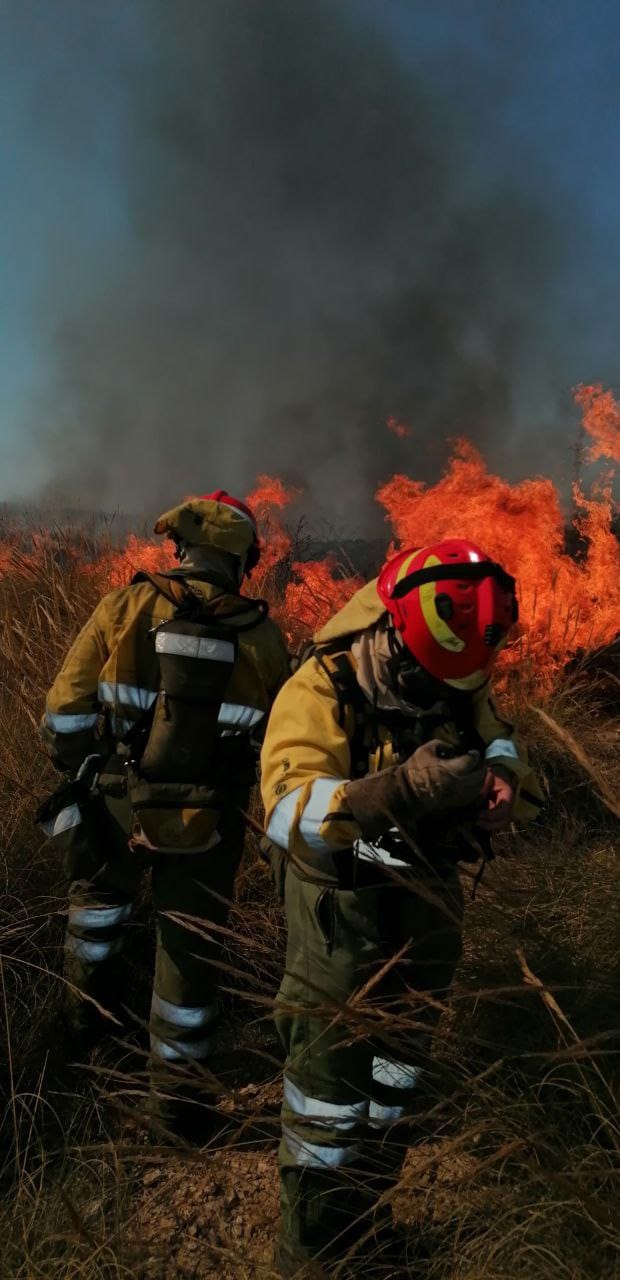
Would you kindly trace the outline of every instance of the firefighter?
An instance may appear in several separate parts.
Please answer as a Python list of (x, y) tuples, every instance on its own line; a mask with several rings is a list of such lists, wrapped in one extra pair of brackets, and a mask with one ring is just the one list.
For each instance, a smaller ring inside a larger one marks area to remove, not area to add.
[[(518, 614), (514, 580), (470, 541), (455, 539), (399, 553), (320, 630), (309, 653), (277, 697), (262, 748), (262, 789), (272, 865), (282, 881), (288, 925), (287, 962), (277, 1004), (278, 1028), (286, 1050), (280, 1162), (282, 1220), (277, 1252), (282, 1276), (319, 1274), (363, 1238), (368, 1265), (367, 1237), (395, 1243), (388, 1201), (411, 1138), (423, 1071), (428, 1081), (431, 1033), (461, 953), (462, 896), (457, 863), (491, 854), (490, 836), (514, 819), (536, 817), (541, 795), (513, 726), (498, 716), (489, 689), (490, 669)], [(369, 983), (366, 1004), (350, 999)]]
[[(156, 915), (156, 960), (150, 1019), (150, 1068), (153, 1113), (163, 1122), (186, 1132), (192, 1130), (216, 1030), (218, 929), (224, 926), (242, 851), (248, 795), (256, 774), (256, 735), (261, 734), (274, 697), (290, 670), (284, 643), (263, 602), (241, 596), (242, 582), (258, 561), (260, 551), (255, 517), (246, 505), (221, 490), (184, 502), (159, 518), (154, 531), (172, 538), (180, 566), (164, 574), (137, 573), (131, 585), (106, 594), (77, 638), (49, 692), (41, 730), (45, 746), (57, 768), (78, 778), (63, 784), (41, 816), (47, 834), (63, 846), (70, 890), (65, 956), (70, 1028), (83, 1050), (103, 1028), (95, 1003), (81, 998), (81, 992), (113, 1011), (132, 1000), (122, 955), (142, 874), (149, 867)], [(199, 918), (190, 931), (178, 917)]]

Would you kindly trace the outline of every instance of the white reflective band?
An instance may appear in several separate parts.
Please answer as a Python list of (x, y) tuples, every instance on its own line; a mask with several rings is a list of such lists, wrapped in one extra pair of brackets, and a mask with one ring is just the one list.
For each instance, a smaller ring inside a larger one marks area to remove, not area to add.
[(131, 916), (132, 907), (130, 903), (103, 908), (70, 906), (69, 911), (69, 924), (91, 929), (104, 929), (123, 922)]
[(225, 702), (221, 704), (217, 722), (221, 725), (251, 728), (259, 722), (265, 715), (265, 711), (244, 705)]
[[(311, 849), (321, 852), (329, 852), (329, 846), (319, 833), (322, 825), (328, 813), (334, 793), (345, 780), (340, 778), (319, 777), (314, 780), (308, 802), (302, 815), (299, 827), (300, 834)], [(302, 787), (297, 787), (278, 802), (271, 816), (267, 832), (268, 836), (281, 847), (288, 848), (291, 828), (294, 820), (298, 800)]]
[(82, 817), (78, 804), (72, 804), (62, 809), (54, 818), (42, 823), (42, 828), (48, 838), (56, 836), (79, 825), (82, 821)]
[(420, 1075), (420, 1068), (403, 1062), (395, 1062), (382, 1058), (374, 1057), (372, 1067), (372, 1076), (373, 1080), (386, 1086), (401, 1089), (407, 1089), (414, 1088), (418, 1082)]
[(147, 689), (127, 684), (119, 684), (112, 682), (100, 682), (98, 688), (98, 694), (100, 701), (114, 705), (120, 703), (127, 706), (135, 707), (141, 710), (147, 710), (153, 703), (157, 697), (157, 691)]
[(168, 1061), (176, 1061), (184, 1059), (192, 1059), (199, 1060), (207, 1057), (212, 1050), (212, 1041), (205, 1039), (194, 1043), (178, 1041), (174, 1043), (165, 1042), (151, 1033), (150, 1040), (151, 1051), (155, 1056)]
[(485, 760), (501, 757), (512, 758), (518, 760), (519, 756), (515, 743), (510, 739), (498, 739), (492, 741), (485, 749)]
[(347, 1130), (354, 1128), (360, 1120), (365, 1118), (368, 1112), (368, 1099), (363, 1099), (358, 1102), (335, 1104), (322, 1101), (306, 1095), (291, 1081), (285, 1077), (284, 1082), (284, 1103), (296, 1114), (312, 1120), (318, 1126)]
[(233, 663), (235, 658), (235, 649), (233, 643), (227, 640), (189, 635), (171, 631), (159, 631), (156, 636), (155, 646), (156, 652), (172, 654), (187, 657), (212, 660)]
[(298, 798), (302, 788), (298, 787), (279, 800), (274, 809), (267, 828), (267, 836), (283, 849), (288, 849), (290, 831), (294, 817)]
[(370, 843), (357, 839), (354, 843), (354, 848), (358, 856), (362, 861), (379, 863), (394, 867), (405, 867), (409, 865), (406, 860), (400, 859), (391, 855), (389, 851), (376, 846)]
[(233, 503), (227, 502), (224, 498), (223, 503), (234, 516), (240, 517), (250, 524), (256, 537), (256, 523), (252, 516), (239, 508)]
[(375, 1128), (380, 1128), (387, 1127), (397, 1122), (402, 1116), (405, 1110), (403, 1106), (386, 1106), (371, 1100), (369, 1110), (369, 1117), (371, 1126)]
[(346, 1147), (332, 1147), (303, 1141), (289, 1128), (283, 1124), (282, 1133), (285, 1142), (296, 1164), (315, 1168), (336, 1167), (342, 1166), (355, 1160), (359, 1153), (359, 1148), (356, 1144)]
[(62, 714), (46, 711), (44, 718), (45, 724), (56, 733), (73, 733), (83, 731), (95, 727), (99, 717), (99, 713)]
[(103, 961), (122, 950), (123, 944), (123, 938), (117, 938), (110, 940), (97, 942), (76, 937), (68, 932), (65, 938), (65, 947), (74, 953), (80, 959), (95, 963)]
[(216, 1004), (202, 1007), (194, 1006), (178, 1006), (153, 993), (151, 1007), (151, 1013), (160, 1017), (172, 1025), (187, 1028), (197, 1028), (205, 1026), (212, 1022), (217, 1016), (218, 1008)]

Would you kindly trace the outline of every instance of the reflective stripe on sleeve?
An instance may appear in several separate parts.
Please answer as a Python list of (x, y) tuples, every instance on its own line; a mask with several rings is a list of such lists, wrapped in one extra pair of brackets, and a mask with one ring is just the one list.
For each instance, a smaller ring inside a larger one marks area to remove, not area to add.
[(165, 653), (187, 657), (233, 663), (235, 658), (235, 647), (231, 641), (221, 639), (182, 634), (171, 630), (161, 630), (156, 635), (155, 648), (157, 653)]
[(132, 909), (131, 902), (116, 906), (104, 907), (91, 907), (69, 906), (69, 925), (92, 929), (106, 929), (125, 921), (130, 917)]
[[(303, 812), (299, 826), (300, 834), (311, 849), (321, 852), (329, 851), (329, 846), (319, 833), (329, 811), (331, 801), (335, 792), (345, 780), (325, 777), (319, 777), (314, 780), (308, 802)], [(298, 787), (282, 798), (275, 807), (270, 820), (267, 832), (269, 838), (282, 847), (288, 848), (291, 829), (294, 821), (297, 804), (302, 788)]]
[(113, 682), (100, 682), (98, 688), (98, 695), (101, 702), (113, 705), (120, 704), (142, 710), (148, 710), (157, 697), (158, 692), (133, 685)]
[(99, 713), (57, 713), (46, 711), (44, 717), (44, 724), (56, 733), (67, 734), (81, 732), (95, 727), (99, 717)]
[(150, 1045), (152, 1054), (166, 1061), (176, 1061), (184, 1059), (202, 1060), (208, 1056), (212, 1048), (212, 1040), (206, 1039), (192, 1043), (179, 1041), (169, 1043), (152, 1034), (150, 1038)]
[(105, 960), (121, 951), (123, 947), (123, 939), (119, 938), (103, 941), (95, 941), (79, 938), (68, 932), (65, 938), (65, 947), (74, 953), (78, 959), (93, 963), (97, 963)]
[(517, 748), (514, 742), (510, 739), (498, 739), (492, 741), (485, 749), (485, 760), (488, 760), (499, 757), (505, 757), (519, 760), (519, 756)]
[(203, 1027), (214, 1021), (217, 1016), (218, 1010), (217, 1004), (211, 1004), (207, 1006), (178, 1006), (164, 999), (154, 992), (152, 997), (151, 1012), (175, 1027), (194, 1028)]
[(81, 824), (82, 820), (81, 812), (77, 804), (72, 804), (62, 809), (54, 818), (44, 822), (41, 825), (44, 832), (48, 838), (57, 836)]
[(314, 1168), (338, 1167), (354, 1161), (359, 1153), (360, 1147), (355, 1144), (345, 1147), (336, 1147), (313, 1143), (302, 1140), (287, 1126), (283, 1125), (282, 1130), (283, 1139), (296, 1164)]
[(292, 1081), (285, 1077), (284, 1082), (284, 1105), (289, 1107), (295, 1114), (311, 1120), (316, 1125), (345, 1131), (354, 1128), (358, 1122), (366, 1116), (368, 1111), (368, 1099), (363, 1099), (354, 1103), (329, 1103), (304, 1094)]
[(407, 1063), (388, 1060), (384, 1058), (374, 1057), (372, 1065), (372, 1079), (380, 1084), (397, 1089), (411, 1089), (417, 1085), (421, 1072), (420, 1068)]
[(240, 704), (222, 702), (218, 717), (218, 725), (243, 729), (253, 728), (265, 715), (264, 710)]

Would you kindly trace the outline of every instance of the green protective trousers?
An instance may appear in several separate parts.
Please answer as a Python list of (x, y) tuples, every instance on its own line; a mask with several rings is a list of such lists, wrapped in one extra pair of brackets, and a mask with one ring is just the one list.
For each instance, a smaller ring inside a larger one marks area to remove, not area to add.
[[(225, 926), (244, 842), (248, 787), (232, 788), (218, 825), (221, 842), (209, 851), (193, 854), (154, 854), (128, 846), (130, 810), (126, 797), (96, 797), (89, 805), (87, 838), (77, 839), (65, 861), (70, 880), (68, 921), (65, 942), (65, 976), (68, 981), (69, 1015), (75, 1034), (89, 1043), (96, 1022), (100, 1031), (104, 1026), (93, 1005), (79, 998), (82, 991), (113, 1011), (132, 1004), (123, 957), (135, 899), (146, 871), (150, 872), (153, 901), (156, 915), (156, 958), (150, 1018), (150, 1046), (151, 1110), (163, 1122), (182, 1127), (183, 1117), (195, 1114), (194, 1102), (205, 1094), (201, 1078), (214, 1044), (221, 934), (208, 926)], [(174, 916), (192, 917), (185, 924)]]
[(455, 869), (422, 882), (408, 867), (394, 881), (386, 871), (365, 869), (364, 887), (326, 888), (303, 878), (290, 865), (286, 872), (285, 899), (288, 927), (286, 970), (277, 1002), (277, 1026), (287, 1052), (279, 1159), (281, 1184), (281, 1246), (298, 1260), (338, 1257), (354, 1244), (391, 1223), (390, 1194), (402, 1166), (420, 1101), (420, 1074), (429, 1072), (430, 1038), (461, 953), (462, 895)]

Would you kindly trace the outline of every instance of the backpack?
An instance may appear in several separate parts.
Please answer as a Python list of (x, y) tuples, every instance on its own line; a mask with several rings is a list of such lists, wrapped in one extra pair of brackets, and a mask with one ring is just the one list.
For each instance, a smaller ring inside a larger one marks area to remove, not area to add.
[[(218, 721), (224, 693), (233, 673), (238, 652), (238, 634), (259, 625), (269, 613), (267, 603), (221, 594), (206, 602), (182, 578), (142, 572), (132, 581), (147, 581), (176, 606), (174, 615), (154, 628), (152, 633), (159, 670), (159, 689), (154, 703), (124, 740), (130, 754), (127, 763), (128, 796), (132, 810), (130, 844), (156, 852), (200, 852), (214, 847), (220, 842), (217, 825), (221, 810), (221, 789), (214, 784), (219, 736)], [(251, 620), (242, 620), (250, 612)]]

